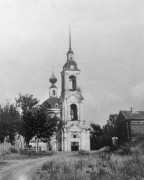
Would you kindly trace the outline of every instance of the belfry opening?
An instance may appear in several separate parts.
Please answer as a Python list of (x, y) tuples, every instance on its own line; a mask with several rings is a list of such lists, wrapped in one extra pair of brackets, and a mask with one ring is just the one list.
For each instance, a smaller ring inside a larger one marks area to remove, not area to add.
[(76, 90), (76, 77), (74, 76), (70, 76), (69, 79), (69, 90), (74, 91)]
[(75, 104), (71, 104), (70, 106), (70, 110), (71, 120), (73, 121), (78, 120), (77, 109), (77, 105)]

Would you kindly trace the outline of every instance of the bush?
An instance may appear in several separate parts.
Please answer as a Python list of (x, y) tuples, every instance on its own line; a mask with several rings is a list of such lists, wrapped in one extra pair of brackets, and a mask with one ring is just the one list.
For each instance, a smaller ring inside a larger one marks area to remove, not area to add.
[(18, 153), (18, 150), (14, 147), (10, 147), (9, 150), (11, 153)]
[(32, 151), (24, 150), (21, 149), (20, 152), (20, 154), (22, 154), (26, 155), (31, 156), (36, 154), (36, 152), (31, 150)]
[(112, 145), (112, 141), (111, 137), (103, 135), (100, 136), (95, 139), (94, 145), (92, 145), (90, 146), (94, 148), (92, 149), (90, 150), (97, 150), (102, 148), (106, 146), (111, 146)]
[(6, 155), (12, 153), (8, 150), (3, 150), (1, 154), (2, 155)]
[(78, 150), (78, 155), (84, 156), (85, 155), (89, 155), (89, 152), (88, 152), (84, 150), (80, 150), (79, 152)]
[(127, 146), (123, 146), (119, 148), (116, 152), (118, 154), (123, 156), (127, 155), (131, 155), (132, 153), (131, 148)]

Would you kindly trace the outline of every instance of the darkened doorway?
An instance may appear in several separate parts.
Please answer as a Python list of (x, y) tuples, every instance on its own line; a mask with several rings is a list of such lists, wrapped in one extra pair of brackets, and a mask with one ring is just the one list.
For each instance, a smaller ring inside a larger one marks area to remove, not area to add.
[(71, 142), (71, 151), (79, 151), (79, 142)]
[(77, 111), (77, 105), (75, 104), (71, 104), (70, 109), (71, 120), (74, 121), (74, 120), (78, 120)]

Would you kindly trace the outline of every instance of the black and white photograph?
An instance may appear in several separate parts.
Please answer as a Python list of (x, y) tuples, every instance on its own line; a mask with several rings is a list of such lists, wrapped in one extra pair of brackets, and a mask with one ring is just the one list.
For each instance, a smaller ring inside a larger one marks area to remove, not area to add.
[(144, 0), (0, 0), (0, 180), (144, 180)]

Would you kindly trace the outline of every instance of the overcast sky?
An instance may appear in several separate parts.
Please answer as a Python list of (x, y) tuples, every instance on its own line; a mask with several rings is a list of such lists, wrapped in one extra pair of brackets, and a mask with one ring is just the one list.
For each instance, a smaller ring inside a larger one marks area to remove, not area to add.
[(59, 96), (61, 89), (61, 84), (60, 73), (66, 60), (66, 54), (68, 50), (68, 28), (71, 24), (72, 34), (72, 48), (75, 54), (75, 59), (81, 72), (81, 86), (85, 100), (84, 103), (84, 119), (90, 122), (92, 121), (103, 126), (111, 113), (117, 113), (121, 110), (130, 110), (131, 106), (138, 110), (144, 110), (144, 0), (0, 0), (0, 103), (4, 103), (6, 100), (13, 102), (20, 92), (32, 94), (43, 102), (49, 97), (49, 88), (50, 86), (49, 79), (52, 73), (53, 64), (55, 68), (55, 74), (58, 79), (57, 85), (59, 88)]

